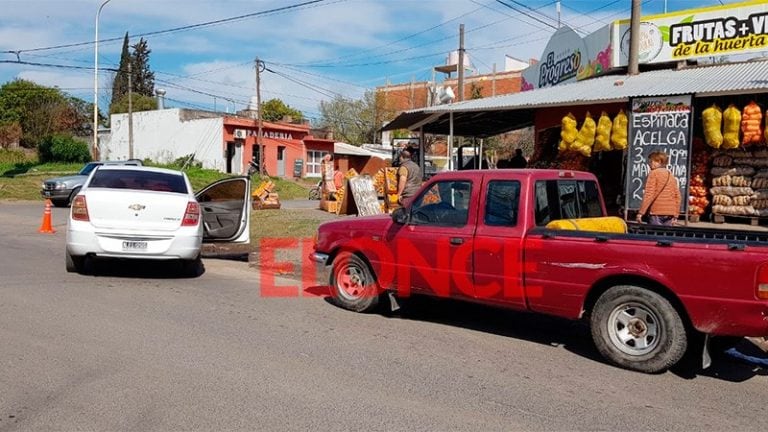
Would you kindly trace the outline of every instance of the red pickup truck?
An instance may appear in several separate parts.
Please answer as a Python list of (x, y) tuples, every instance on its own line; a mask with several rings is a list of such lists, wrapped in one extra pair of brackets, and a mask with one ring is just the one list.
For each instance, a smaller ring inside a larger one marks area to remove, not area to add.
[(621, 218), (608, 218), (596, 178), (589, 173), (551, 170), (488, 170), (441, 173), (426, 182), (410, 205), (389, 215), (351, 218), (323, 223), (318, 229), (312, 260), (330, 268), (331, 299), (340, 307), (359, 312), (371, 311), (388, 298), (395, 306), (398, 298), (416, 294), (442, 296), (514, 309), (538, 312), (573, 319), (585, 319), (589, 324), (596, 347), (605, 358), (621, 367), (651, 373), (663, 371), (677, 363), (695, 340), (704, 340), (704, 360), (708, 359), (707, 345), (710, 336), (768, 336), (768, 235), (764, 232), (733, 231), (683, 227), (657, 227), (641, 224), (625, 224)]

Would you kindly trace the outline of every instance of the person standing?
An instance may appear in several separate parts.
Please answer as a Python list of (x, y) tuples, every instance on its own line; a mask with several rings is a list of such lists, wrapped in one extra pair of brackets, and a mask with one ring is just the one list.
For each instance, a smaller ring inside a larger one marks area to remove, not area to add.
[(649, 224), (658, 225), (674, 225), (680, 211), (681, 196), (677, 179), (667, 168), (668, 160), (668, 154), (658, 151), (650, 154), (648, 159), (651, 170), (646, 180), (642, 202), (636, 217), (637, 222), (641, 222), (643, 216), (648, 212), (650, 216)]
[(526, 168), (528, 163), (527, 159), (523, 155), (523, 151), (519, 148), (515, 150), (515, 156), (511, 160), (508, 167), (515, 169), (522, 169)]
[(420, 187), (422, 176), (420, 167), (412, 160), (410, 151), (403, 149), (399, 156), (400, 167), (398, 169), (398, 186), (397, 190), (398, 198), (398, 203), (402, 206), (406, 206), (410, 200), (416, 193)]

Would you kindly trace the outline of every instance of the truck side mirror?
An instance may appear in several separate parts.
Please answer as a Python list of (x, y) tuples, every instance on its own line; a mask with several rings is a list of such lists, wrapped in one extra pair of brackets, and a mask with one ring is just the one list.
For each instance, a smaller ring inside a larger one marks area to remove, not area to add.
[(395, 210), (392, 214), (392, 219), (394, 223), (402, 225), (407, 224), (409, 219), (409, 215), (405, 208), (401, 207)]

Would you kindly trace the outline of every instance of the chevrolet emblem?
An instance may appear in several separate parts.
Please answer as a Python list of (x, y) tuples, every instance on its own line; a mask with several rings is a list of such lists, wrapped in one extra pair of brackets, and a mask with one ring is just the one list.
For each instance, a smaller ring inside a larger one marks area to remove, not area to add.
[(146, 207), (146, 206), (139, 204), (133, 204), (129, 206), (128, 207), (128, 208), (135, 211), (139, 211), (145, 209)]

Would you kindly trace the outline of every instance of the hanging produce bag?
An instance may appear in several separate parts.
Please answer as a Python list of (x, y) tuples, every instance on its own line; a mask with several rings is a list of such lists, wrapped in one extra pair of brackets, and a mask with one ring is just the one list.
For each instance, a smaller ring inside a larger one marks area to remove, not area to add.
[(596, 124), (588, 111), (585, 120), (577, 135), (576, 139), (570, 149), (576, 151), (587, 157), (591, 156), (592, 148), (595, 142), (596, 130)]
[(762, 111), (758, 105), (753, 101), (744, 108), (741, 120), (741, 128), (743, 136), (742, 143), (745, 147), (761, 144), (763, 138), (762, 123)]
[(578, 133), (576, 128), (577, 124), (576, 118), (570, 113), (563, 117), (561, 121), (561, 140), (558, 147), (559, 151), (562, 152), (569, 150), (576, 139)]
[(708, 145), (716, 149), (720, 148), (723, 142), (722, 125), (722, 111), (718, 106), (713, 104), (713, 105), (705, 109), (702, 113), (705, 140)]
[(614, 119), (611, 135), (611, 142), (614, 149), (619, 150), (623, 150), (627, 148), (628, 126), (628, 118), (622, 109)]
[(595, 138), (595, 142), (592, 150), (596, 152), (603, 151), (607, 151), (611, 150), (610, 139), (612, 124), (611, 120), (605, 112), (602, 112), (597, 124), (597, 129)]
[(724, 125), (723, 142), (722, 147), (725, 149), (734, 149), (739, 147), (739, 132), (741, 120), (741, 113), (734, 105), (730, 105), (723, 113), (724, 121)]

